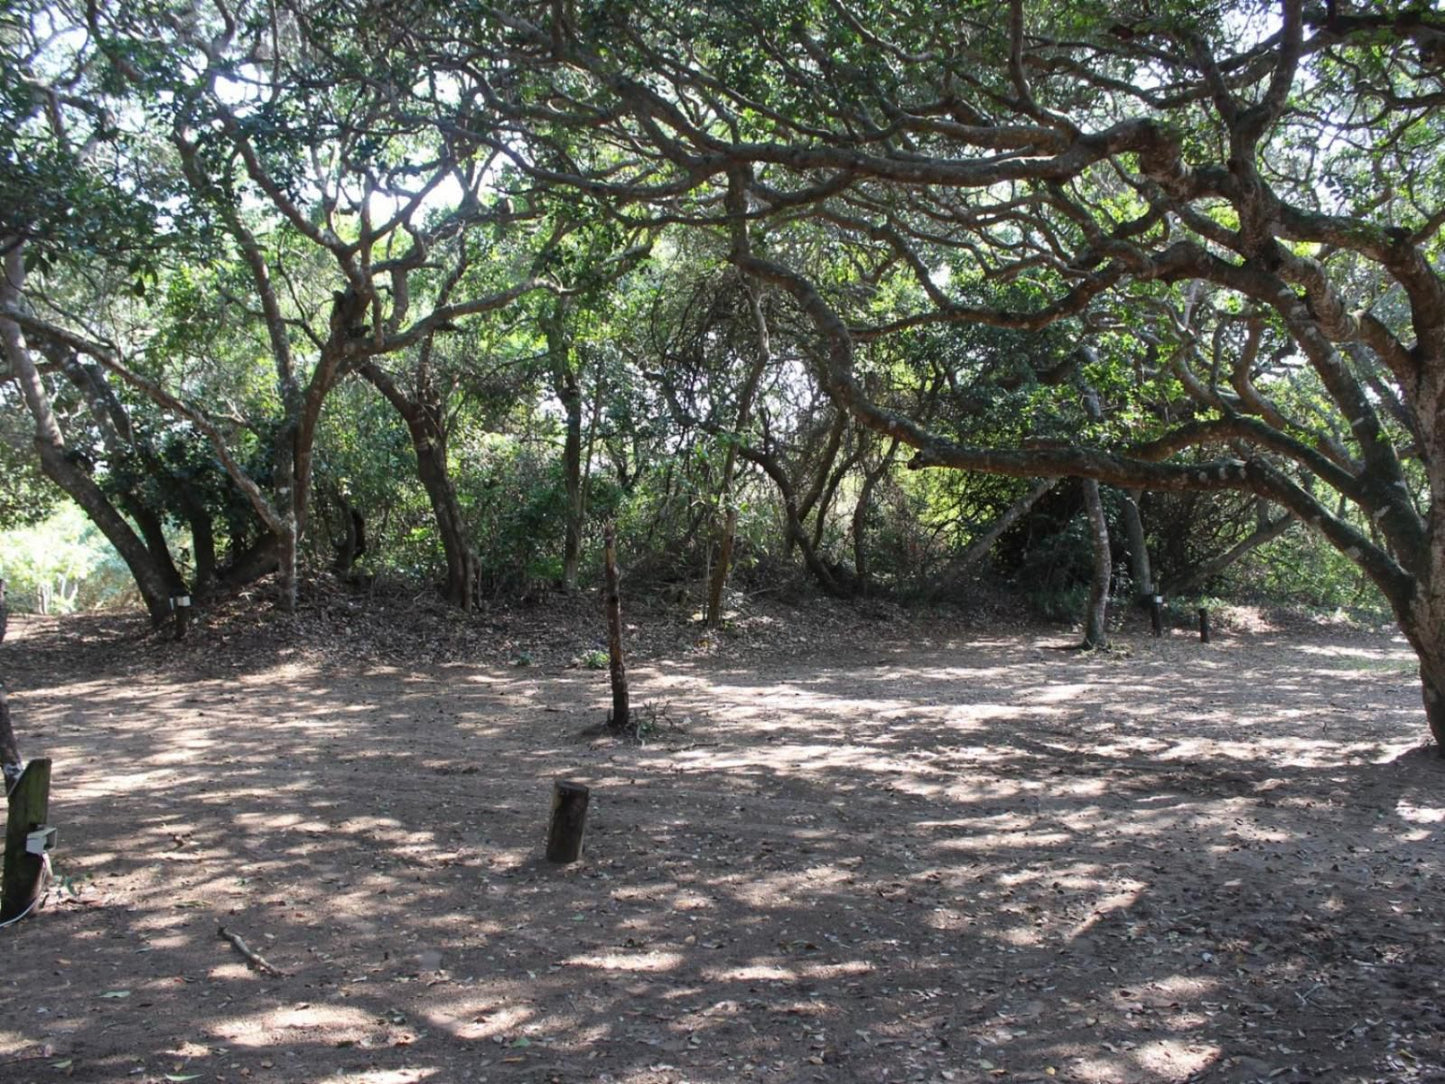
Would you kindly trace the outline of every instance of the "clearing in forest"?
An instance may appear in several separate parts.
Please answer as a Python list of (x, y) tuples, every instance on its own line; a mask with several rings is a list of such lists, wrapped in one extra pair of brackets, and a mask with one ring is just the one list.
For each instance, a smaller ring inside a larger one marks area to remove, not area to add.
[[(579, 601), (464, 623), (439, 640), (409, 629), (378, 646), (372, 630), (397, 621), (342, 601), (272, 631), (219, 624), (172, 645), (112, 619), (22, 620), (2, 649), (23, 752), (54, 757), (58, 884), (44, 913), (0, 934), (0, 1080), (28, 1081), (521, 1082), (950, 1081), (1158, 1082), (1439, 1080), (1445, 1071), (1441, 870), (1445, 765), (1420, 751), (1424, 727), (1411, 650), (1388, 633), (1227, 627), (1206, 647), (1179, 630), (1161, 641), (1127, 630), (1113, 653), (1068, 653), (1063, 631), (861, 616), (833, 605), (773, 609), (710, 641), (682, 622), (639, 618), (632, 701), (656, 726), (640, 746), (596, 734), (609, 702), (606, 673), (574, 664), (598, 618)], [(594, 788), (585, 857), (555, 868), (540, 860), (553, 778), (577, 778)], [(217, 933), (222, 925), (277, 969), (262, 972)]]

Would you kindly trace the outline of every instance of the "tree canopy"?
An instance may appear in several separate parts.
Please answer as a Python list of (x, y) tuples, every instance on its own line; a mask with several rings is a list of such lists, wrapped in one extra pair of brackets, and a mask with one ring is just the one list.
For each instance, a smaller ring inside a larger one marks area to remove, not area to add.
[[(874, 4), (841, 0), (713, 6), (684, 3), (257, 3), (20, 5), (6, 18), (4, 192), (6, 410), (24, 407), (42, 464), (128, 555), (154, 613), (174, 582), (161, 525), (228, 514), (230, 575), (249, 553), (293, 576), (315, 486), (315, 439), (329, 398), (351, 379), (367, 381), (403, 418), (445, 553), (449, 598), (469, 605), (484, 577), (467, 520), (486, 494), (459, 492), (457, 469), (486, 472), (485, 432), (528, 410), (562, 447), (552, 520), (564, 526), (556, 579), (574, 582), (596, 460), (621, 492), (659, 462), (658, 490), (699, 510), (679, 542), (707, 536), (726, 555), (740, 529), (739, 463), (777, 491), (788, 539), (825, 585), (846, 589), (826, 559), (830, 510), (853, 499), (852, 540), (865, 536), (869, 501), (894, 481), (893, 462), (1026, 480), (989, 498), (1000, 511), (1040, 490), (1027, 481), (1069, 476), (1147, 494), (1206, 494), (1261, 502), (1258, 531), (1304, 521), (1378, 587), (1419, 656), (1429, 726), (1445, 742), (1445, 288), (1440, 275), (1445, 22), (1424, 7), (1332, 2)], [(200, 446), (220, 465), (198, 510), (117, 470), (123, 451), (153, 476), (172, 477)], [(76, 469), (72, 451), (110, 435), (105, 471)], [(458, 408), (490, 388), (504, 400), (488, 422)], [(694, 461), (704, 490), (696, 504), (676, 479)], [(637, 409), (642, 402), (669, 417), (666, 432)], [(548, 386), (555, 408), (518, 392)]]

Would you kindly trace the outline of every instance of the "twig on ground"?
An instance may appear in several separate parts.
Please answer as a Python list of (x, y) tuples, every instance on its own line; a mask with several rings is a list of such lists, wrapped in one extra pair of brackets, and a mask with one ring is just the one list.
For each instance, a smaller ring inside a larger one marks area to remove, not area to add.
[(240, 936), (220, 925), (218, 929), (218, 936), (227, 941), (245, 958), (250, 966), (263, 973), (277, 977), (286, 977), (287, 973), (274, 966), (257, 953), (252, 950)]

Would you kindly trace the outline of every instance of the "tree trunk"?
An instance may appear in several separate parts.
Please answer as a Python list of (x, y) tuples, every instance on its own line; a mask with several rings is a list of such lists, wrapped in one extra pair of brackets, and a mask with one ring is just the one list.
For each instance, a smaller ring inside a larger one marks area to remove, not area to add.
[[(122, 557), (134, 579), (154, 624), (159, 625), (170, 616), (171, 581), (144, 543), (78, 461), (70, 456), (29, 347), (18, 325), (12, 320), (0, 318), (0, 346), (35, 423), (35, 444), (43, 472), (76, 502)], [(25, 277), (22, 245), (14, 244), (6, 255), (0, 285), (0, 308), (19, 306)]]
[(8, 696), (3, 684), (0, 684), (0, 769), (3, 769), (4, 789), (8, 791), (23, 768), (23, 762), (13, 730), (8, 703)]
[(443, 547), (447, 572), (444, 593), (447, 602), (463, 610), (471, 610), (476, 604), (480, 564), (470, 545), (464, 515), (447, 467), (447, 444), (445, 435), (429, 411), (422, 407), (405, 414), (417, 459), (418, 475), (428, 496)]
[(279, 571), (281, 592), (280, 607), (283, 611), (290, 613), (295, 612), (298, 601), (299, 543), (296, 520), (293, 509), (288, 508), (282, 531), (277, 535), (278, 551), (277, 566)]
[(1381, 585), (1394, 610), (1398, 624), (1418, 658), (1423, 704), (1429, 729), (1441, 756), (1445, 758), (1445, 578), (1445, 553), (1434, 545), (1410, 592), (1393, 594)]
[(851, 591), (839, 582), (814, 548), (799, 516), (797, 496), (791, 480), (775, 455), (739, 444), (739, 455), (760, 467), (776, 485), (783, 500), (785, 543), (790, 554), (795, 545), (803, 556), (804, 563), (825, 593), (838, 598), (851, 598)]
[(1055, 488), (1061, 480), (1057, 478), (1039, 480), (1031, 489), (994, 520), (984, 532), (972, 542), (955, 564), (952, 574), (954, 581), (958, 580), (963, 572), (988, 556), (998, 539), (1015, 523), (1021, 518), (1044, 496)]
[(201, 596), (207, 594), (218, 580), (214, 527), (210, 513), (197, 501), (187, 500), (185, 504), (187, 521), (190, 526), (194, 563), (193, 591)]
[(1112, 571), (1109, 535), (1098, 482), (1092, 479), (1084, 479), (1083, 483), (1086, 511), (1091, 531), (1093, 554), (1093, 566), (1089, 597), (1085, 617), (1083, 645), (1087, 650), (1108, 647), (1107, 615), (1108, 594)]
[(365, 526), (365, 521), (360, 511), (354, 507), (344, 493), (340, 493), (335, 496), (340, 509), (342, 524), (341, 528), (342, 540), (335, 548), (332, 570), (337, 576), (347, 576), (359, 558), (364, 555), (367, 549)]
[(253, 542), (237, 552), (233, 549), (229, 556), (229, 562), (220, 576), (221, 582), (233, 587), (248, 584), (278, 568), (280, 548), (279, 536), (272, 532), (267, 531)]
[[(720, 624), (723, 612), (724, 594), (731, 566), (736, 533), (737, 511), (730, 492), (725, 492), (726, 509), (721, 527), (717, 559), (709, 577), (708, 594), (704, 615), (704, 624), (708, 627), (715, 627)], [(732, 450), (727, 455), (732, 458)]]
[(1130, 573), (1135, 599), (1142, 602), (1154, 594), (1153, 576), (1145, 532), (1139, 506), (1144, 491), (1138, 489), (1123, 490), (1122, 511), (1129, 553)]
[(449, 473), (447, 458), (447, 435), (441, 423), (440, 405), (408, 397), (379, 365), (369, 361), (358, 366), (358, 372), (384, 396), (406, 423), (417, 461), (418, 476), (428, 496), (442, 543), (446, 564), (445, 598), (450, 604), (469, 611), (477, 603), (480, 563), (470, 544), (465, 518)]
[(566, 519), (564, 537), (563, 567), (561, 587), (565, 593), (576, 589), (580, 561), (584, 512), (582, 488), (582, 426), (581, 391), (575, 374), (569, 370), (558, 394), (564, 408), (565, 430), (562, 462), (566, 500)]
[(559, 586), (566, 593), (576, 588), (580, 559), (582, 531), (582, 399), (579, 378), (572, 362), (572, 345), (567, 334), (567, 301), (559, 298), (552, 311), (544, 316), (542, 323), (545, 334), (553, 391), (563, 409), (564, 433), (562, 464), (566, 503), (562, 574)]
[(1272, 522), (1264, 516), (1255, 531), (1225, 552), (1199, 564), (1182, 575), (1170, 585), (1171, 595), (1176, 596), (1187, 594), (1202, 586), (1212, 577), (1220, 573), (1255, 549), (1283, 535), (1295, 521), (1295, 516), (1286, 512)]
[[(860, 594), (867, 594), (870, 586), (870, 569), (867, 557), (866, 536), (868, 519), (871, 512), (872, 494), (877, 485), (892, 466), (900, 444), (899, 440), (894, 436), (887, 451), (877, 466), (871, 470), (866, 470), (853, 512), (851, 523), (855, 574)], [(859, 442), (864, 442), (866, 429), (859, 432)]]
[(737, 441), (746, 439), (745, 432), (750, 422), (753, 402), (760, 382), (771, 356), (771, 343), (768, 325), (762, 308), (760, 289), (752, 279), (744, 282), (756, 333), (757, 353), (739, 397), (735, 426), (736, 440), (729, 443), (725, 456), (720, 494), (725, 511), (721, 528), (717, 561), (709, 579), (708, 594), (704, 610), (704, 625), (715, 628), (721, 620), (724, 592), (731, 568), (736, 533), (737, 515), (734, 491), (737, 449)]

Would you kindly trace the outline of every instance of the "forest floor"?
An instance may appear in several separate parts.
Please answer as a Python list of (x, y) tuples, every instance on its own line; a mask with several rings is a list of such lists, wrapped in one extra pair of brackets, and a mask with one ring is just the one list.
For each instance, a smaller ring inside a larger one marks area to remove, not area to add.
[[(0, 1080), (364, 1084), (487, 1082), (1276, 1082), (1445, 1080), (1445, 763), (1426, 750), (1412, 654), (1393, 634), (1233, 617), (1207, 646), (1181, 628), (1156, 641), (1132, 617), (1108, 654), (1065, 651), (1076, 635), (1002, 614), (909, 616), (892, 607), (752, 600), (724, 632), (705, 637), (680, 609), (632, 609), (632, 701), (649, 726), (640, 745), (598, 733), (609, 704), (607, 674), (580, 661), (602, 636), (595, 595), (465, 618), (431, 606), (330, 593), (288, 619), (236, 602), (176, 644), (118, 617), (14, 618), (0, 657), (23, 753), (54, 758), (55, 885), (44, 911), (0, 933)], [(541, 859), (552, 781), (562, 776), (593, 788), (585, 859), (556, 868)], [(224, 925), (277, 970), (258, 972), (217, 930)]]

